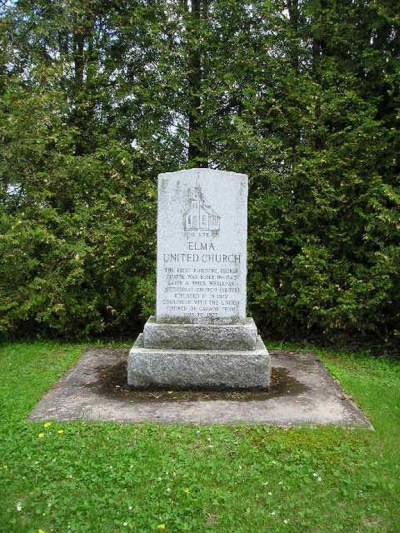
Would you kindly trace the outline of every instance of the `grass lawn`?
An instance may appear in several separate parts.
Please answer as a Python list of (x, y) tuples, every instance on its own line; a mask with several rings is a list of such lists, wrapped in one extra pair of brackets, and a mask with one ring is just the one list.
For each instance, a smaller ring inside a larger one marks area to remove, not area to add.
[(190, 427), (143, 425), (122, 425), (103, 423), (33, 424), (25, 421), (26, 416), (45, 392), (78, 358), (85, 346), (53, 343), (15, 343), (0, 345), (0, 531), (9, 532), (158, 532), (208, 531), (253, 533), (264, 532), (400, 532), (400, 364), (382, 358), (370, 359), (364, 355), (330, 354), (321, 351), (318, 356), (367, 414), (376, 431), (329, 428), (276, 429), (271, 427)]

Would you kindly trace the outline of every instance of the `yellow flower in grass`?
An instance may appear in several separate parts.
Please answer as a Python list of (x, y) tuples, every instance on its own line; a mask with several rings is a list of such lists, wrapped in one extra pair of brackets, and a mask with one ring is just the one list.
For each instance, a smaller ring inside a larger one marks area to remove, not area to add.
[(186, 487), (182, 490), (187, 494), (190, 492), (190, 489)]
[(50, 427), (51, 427), (52, 423), (51, 422), (48, 422), (44, 423), (44, 428), (47, 429)]
[(166, 529), (166, 525), (164, 524), (159, 524), (157, 527), (158, 530), (161, 531), (165, 531)]
[(37, 533), (44, 533), (46, 532), (42, 529), (38, 529)]
[(39, 433), (38, 436), (39, 440), (40, 439), (44, 438), (45, 434), (43, 433)]
[(62, 435), (64, 432), (64, 430), (57, 430), (57, 434), (60, 435)]

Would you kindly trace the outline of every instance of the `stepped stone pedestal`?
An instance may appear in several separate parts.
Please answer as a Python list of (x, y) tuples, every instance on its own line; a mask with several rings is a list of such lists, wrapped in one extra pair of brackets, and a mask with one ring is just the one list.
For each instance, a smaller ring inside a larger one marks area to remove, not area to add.
[(255, 350), (257, 339), (257, 329), (253, 319), (249, 318), (242, 324), (201, 324), (179, 323), (160, 323), (156, 321), (155, 317), (150, 317), (144, 327), (143, 338), (143, 344), (144, 348), (166, 348), (199, 350), (203, 349), (224, 350)]
[(158, 179), (157, 281), (157, 317), (150, 317), (131, 350), (128, 359), (128, 383), (132, 388), (211, 389), (268, 389), (270, 381), (270, 357), (253, 320), (246, 315), (247, 235), (247, 175), (204, 169), (193, 169), (180, 172), (161, 174)]

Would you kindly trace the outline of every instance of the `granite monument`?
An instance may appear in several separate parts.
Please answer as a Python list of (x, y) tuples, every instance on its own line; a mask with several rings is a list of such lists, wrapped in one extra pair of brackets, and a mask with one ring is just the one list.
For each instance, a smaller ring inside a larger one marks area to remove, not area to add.
[(128, 384), (134, 388), (268, 389), (270, 381), (270, 356), (259, 335), (254, 321), (246, 315), (247, 235), (247, 212), (248, 178), (243, 174), (198, 168), (176, 172), (160, 174), (158, 178), (157, 267), (157, 288), (156, 317), (150, 317), (131, 350), (128, 359)]

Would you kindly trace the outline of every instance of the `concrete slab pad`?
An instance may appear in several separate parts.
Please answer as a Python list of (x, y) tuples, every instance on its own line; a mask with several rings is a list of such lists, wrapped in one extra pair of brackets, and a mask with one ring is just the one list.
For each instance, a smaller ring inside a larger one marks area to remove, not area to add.
[(76, 420), (130, 423), (153, 422), (153, 423), (206, 425), (219, 424), (255, 424), (272, 425), (280, 427), (330, 425), (373, 429), (371, 424), (312, 354), (303, 352), (271, 351), (272, 361), (272, 380), (269, 392), (233, 391), (173, 391), (169, 390), (131, 391), (126, 383), (126, 373), (128, 350), (104, 348), (95, 348), (85, 352), (74, 367), (45, 395), (29, 416), (29, 421), (67, 421)]

